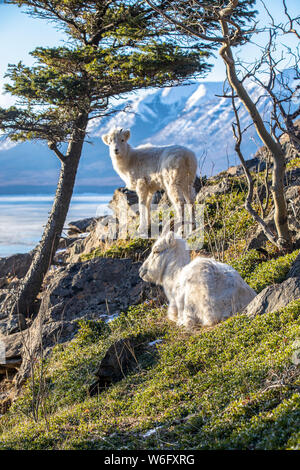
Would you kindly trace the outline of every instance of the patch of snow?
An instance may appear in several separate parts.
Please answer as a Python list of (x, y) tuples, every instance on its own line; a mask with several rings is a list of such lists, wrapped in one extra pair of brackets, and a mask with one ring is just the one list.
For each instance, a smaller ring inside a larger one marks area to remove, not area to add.
[(112, 321), (116, 318), (119, 317), (119, 313), (115, 313), (117, 314), (113, 314), (108, 316), (108, 315), (104, 317), (107, 317), (105, 321), (106, 323), (110, 323)]
[(190, 85), (185, 86), (169, 87), (165, 88), (161, 93), (161, 102), (166, 105), (172, 105), (181, 101), (185, 100), (190, 97), (190, 95), (194, 93), (195, 89), (199, 88), (198, 87), (198, 84), (192, 84)]
[(90, 234), (90, 232), (86, 232), (78, 234), (78, 238), (83, 238), (83, 239), (89, 236)]
[(157, 427), (152, 429), (143, 434), (142, 433), (142, 437), (148, 437), (156, 433), (158, 429), (162, 427), (163, 426), (159, 426)]
[(205, 86), (204, 84), (200, 84), (196, 91), (189, 97), (186, 103), (185, 110), (188, 110), (194, 106), (196, 106), (199, 102), (206, 94), (207, 91)]
[(162, 339), (158, 339), (156, 340), (155, 340), (151, 342), (148, 343), (149, 346), (153, 346), (154, 345), (162, 342)]

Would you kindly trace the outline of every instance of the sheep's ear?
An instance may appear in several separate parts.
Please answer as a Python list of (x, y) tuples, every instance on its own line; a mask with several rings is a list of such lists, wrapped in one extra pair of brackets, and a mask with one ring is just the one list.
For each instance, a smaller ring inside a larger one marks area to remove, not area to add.
[(174, 232), (169, 232), (166, 237), (166, 243), (170, 246), (176, 245), (175, 244), (175, 239)]
[(107, 145), (109, 146), (109, 134), (105, 135), (103, 135), (102, 138), (103, 142)]
[(170, 224), (170, 221), (165, 221), (167, 222), (163, 225), (161, 235), (163, 236), (167, 234), (171, 231), (172, 231), (172, 219)]
[(124, 132), (123, 130), (123, 135), (126, 140), (127, 141), (130, 137), (130, 130), (125, 130)]

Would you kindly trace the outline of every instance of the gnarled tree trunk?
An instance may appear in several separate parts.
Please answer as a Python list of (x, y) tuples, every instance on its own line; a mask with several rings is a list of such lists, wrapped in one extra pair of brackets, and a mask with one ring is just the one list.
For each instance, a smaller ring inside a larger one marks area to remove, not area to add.
[[(226, 67), (228, 80), (231, 86), (244, 105), (251, 117), (255, 126), (257, 132), (262, 141), (270, 152), (272, 156), (273, 160), (272, 187), (271, 187), (275, 209), (274, 216), (274, 220), (278, 236), (277, 240), (277, 244), (280, 248), (289, 249), (291, 242), (288, 224), (288, 219), (287, 208), (284, 192), (285, 157), (281, 146), (275, 141), (267, 130), (254, 102), (252, 100), (236, 74), (235, 63), (230, 45), (228, 42), (221, 47), (219, 53), (225, 63)], [(226, 20), (220, 20), (223, 34), (225, 38), (229, 38), (228, 26)]]
[(37, 248), (31, 266), (22, 283), (18, 292), (13, 296), (8, 298), (5, 304), (5, 311), (10, 314), (22, 314), (26, 316), (31, 315), (34, 303), (42, 285), (44, 277), (50, 266), (58, 245), (69, 208), (73, 192), (78, 167), (82, 151), (88, 119), (88, 115), (81, 115), (78, 119), (77, 128), (72, 137), (69, 143), (67, 153), (61, 164), (60, 176), (52, 209), (40, 243)]

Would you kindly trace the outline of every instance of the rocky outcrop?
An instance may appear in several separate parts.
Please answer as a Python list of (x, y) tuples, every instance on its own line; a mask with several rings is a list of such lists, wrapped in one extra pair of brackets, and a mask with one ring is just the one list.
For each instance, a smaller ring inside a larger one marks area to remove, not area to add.
[(252, 316), (259, 315), (278, 310), (286, 306), (294, 300), (300, 299), (300, 255), (298, 255), (289, 272), (286, 280), (279, 284), (275, 284), (267, 287), (252, 300), (245, 310), (245, 314)]
[(13, 380), (22, 362), (21, 351), (24, 345), (22, 335), (20, 332), (9, 336), (0, 335), (0, 348), (2, 352), (0, 360), (0, 416), (5, 413), (6, 413), (17, 394), (17, 390), (14, 384)]
[(19, 381), (27, 375), (32, 357), (38, 356), (42, 344), (45, 355), (55, 344), (71, 340), (78, 330), (78, 320), (100, 320), (109, 321), (121, 312), (127, 310), (129, 306), (137, 304), (147, 299), (157, 299), (158, 303), (166, 302), (161, 287), (152, 286), (141, 280), (138, 273), (141, 263), (135, 263), (129, 259), (96, 258), (86, 262), (69, 265), (66, 269), (60, 268), (51, 279), (43, 295), (39, 312), (31, 327), (22, 333), (28, 346), (22, 349), (22, 356), (23, 360), (19, 375)]
[(24, 330), (26, 327), (26, 321), (27, 321), (23, 314), (8, 316), (5, 314), (1, 314), (0, 317), (0, 335), (2, 334), (6, 336), (7, 335), (11, 335), (17, 332)]
[(66, 269), (60, 269), (54, 276), (43, 295), (40, 311), (44, 318), (53, 321), (69, 321), (88, 315), (90, 319), (94, 314), (97, 318), (101, 316), (108, 317), (128, 308), (128, 306), (137, 303), (153, 294), (153, 290), (146, 292), (147, 284), (140, 279), (138, 272), (140, 263), (134, 263), (129, 259), (95, 258), (86, 262), (69, 265)]
[(206, 185), (201, 188), (198, 193), (196, 197), (196, 202), (199, 203), (205, 203), (205, 200), (209, 197), (213, 195), (222, 194), (224, 194), (229, 191), (230, 187), (230, 183), (228, 179), (224, 179), (219, 182), (213, 185)]
[(295, 278), (299, 277), (300, 279), (300, 254), (299, 254), (293, 264), (289, 272), (287, 277), (290, 278)]
[(30, 266), (32, 259), (33, 255), (33, 251), (29, 253), (19, 254), (14, 255), (4, 258), (0, 258), (0, 278), (15, 277), (19, 279), (25, 276)]
[(68, 225), (69, 226), (68, 235), (71, 236), (76, 235), (81, 233), (90, 232), (94, 227), (99, 219), (99, 218), (92, 217), (90, 218), (81, 219), (79, 220), (70, 222)]
[(300, 278), (294, 278), (289, 278), (281, 283), (282, 284), (277, 284), (267, 287), (254, 298), (247, 307), (245, 311), (246, 314), (252, 316), (259, 315), (270, 312), (278, 310), (288, 305), (291, 301), (296, 300), (300, 298)]
[(81, 256), (91, 253), (94, 250), (99, 247), (100, 243), (108, 240), (112, 240), (116, 238), (116, 233), (113, 233), (116, 228), (116, 222), (113, 216), (107, 215), (109, 216), (104, 216), (97, 219), (94, 224), (90, 227), (90, 231), (84, 237), (77, 239), (66, 249), (61, 257), (65, 263), (75, 263), (81, 260)]
[(7, 372), (12, 371), (13, 374), (20, 367), (22, 360), (21, 355), (21, 351), (23, 347), (23, 339), (22, 334), (23, 333), (19, 332), (14, 334), (7, 336), (0, 335), (0, 342), (4, 345), (5, 351), (5, 361), (2, 365), (0, 362), (0, 374), (7, 375)]
[(97, 394), (104, 390), (109, 386), (123, 379), (128, 373), (138, 366), (137, 355), (137, 349), (139, 346), (136, 338), (130, 337), (115, 342), (115, 343), (110, 346), (100, 364), (98, 369), (95, 374), (97, 379), (89, 388), (89, 395), (92, 396)]
[(137, 207), (138, 203), (138, 197), (135, 191), (132, 191), (124, 187), (123, 188), (119, 188), (114, 191), (113, 197), (109, 204), (110, 208), (116, 216), (119, 214), (120, 209), (127, 210), (127, 215), (128, 213), (129, 218), (134, 218), (138, 215), (138, 211)]
[[(247, 160), (246, 161), (246, 165), (250, 172), (257, 172), (264, 171), (266, 168), (266, 163), (262, 155), (260, 154), (251, 159)], [(229, 167), (226, 173), (231, 176), (240, 176), (244, 174), (244, 170), (241, 164), (240, 165), (234, 166)]]

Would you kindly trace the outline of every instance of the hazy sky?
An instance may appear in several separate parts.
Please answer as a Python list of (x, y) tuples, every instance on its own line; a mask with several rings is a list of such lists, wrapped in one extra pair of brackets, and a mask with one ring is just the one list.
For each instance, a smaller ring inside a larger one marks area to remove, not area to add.
[[(6, 71), (8, 63), (16, 63), (21, 60), (28, 65), (33, 64), (33, 59), (28, 53), (38, 46), (53, 46), (62, 44), (63, 38), (63, 33), (55, 28), (53, 24), (44, 20), (34, 19), (23, 13), (23, 9), (10, 5), (6, 5), (0, 2), (0, 42), (1, 46), (0, 63), (0, 106), (4, 106), (10, 104), (11, 100), (9, 96), (1, 94), (4, 81), (3, 77)], [(265, 0), (265, 3), (277, 20), (285, 22), (281, 0)], [(218, 58), (213, 69), (204, 80), (209, 81), (220, 81), (224, 79), (224, 65)], [(255, 56), (257, 49), (252, 44), (242, 48), (241, 57), (249, 60)], [(300, 0), (286, 0), (290, 11), (293, 15), (300, 14)], [(257, 0), (257, 7), (260, 12), (260, 25), (268, 23), (269, 19), (261, 4), (260, 0)], [(297, 41), (295, 35), (286, 35), (283, 40), (285, 45), (296, 47)], [(265, 39), (260, 36), (259, 40), (261, 45)]]

